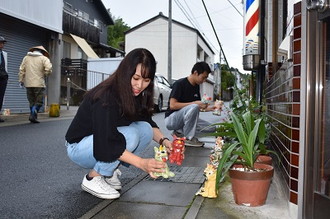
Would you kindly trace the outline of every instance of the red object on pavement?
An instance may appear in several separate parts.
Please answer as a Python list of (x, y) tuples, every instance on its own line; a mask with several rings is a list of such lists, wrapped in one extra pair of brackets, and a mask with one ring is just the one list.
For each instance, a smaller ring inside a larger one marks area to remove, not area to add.
[(179, 138), (175, 137), (172, 144), (172, 151), (170, 152), (169, 159), (170, 163), (176, 163), (177, 165), (181, 165), (184, 158), (183, 154), (185, 145), (185, 142), (184, 142), (186, 138), (185, 137), (181, 138)]

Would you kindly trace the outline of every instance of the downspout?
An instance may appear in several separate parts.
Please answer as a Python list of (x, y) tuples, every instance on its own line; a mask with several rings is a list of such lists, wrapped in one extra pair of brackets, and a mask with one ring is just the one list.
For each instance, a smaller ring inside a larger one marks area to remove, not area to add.
[(278, 1), (276, 0), (272, 0), (272, 10), (273, 8), (272, 15), (272, 75), (273, 75), (277, 72), (278, 68), (278, 58), (277, 54), (278, 48)]
[(265, 41), (264, 43), (265, 35), (265, 1), (260, 1), (260, 16), (259, 23), (260, 21), (259, 38), (259, 49), (260, 59), (260, 63), (257, 76), (258, 89), (257, 91), (259, 95), (257, 96), (256, 97), (256, 102), (257, 100), (261, 106), (263, 98), (263, 94), (265, 75), (265, 64), (264, 66), (265, 60)]

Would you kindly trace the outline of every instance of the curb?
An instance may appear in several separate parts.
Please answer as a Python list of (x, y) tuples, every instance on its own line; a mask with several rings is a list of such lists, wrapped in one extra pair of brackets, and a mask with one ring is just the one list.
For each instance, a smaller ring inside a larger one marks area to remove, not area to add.
[(199, 211), (204, 200), (204, 197), (200, 196), (195, 196), (195, 197), (191, 206), (188, 210), (188, 211), (184, 217), (184, 219), (189, 219), (196, 218)]
[[(110, 200), (105, 200), (100, 203), (86, 213), (78, 219), (89, 219), (95, 216), (96, 215), (117, 199), (114, 199)], [(143, 173), (136, 178), (125, 185), (124, 186), (121, 191), (121, 195), (123, 195), (125, 193), (138, 183), (148, 176), (148, 174), (147, 173)]]

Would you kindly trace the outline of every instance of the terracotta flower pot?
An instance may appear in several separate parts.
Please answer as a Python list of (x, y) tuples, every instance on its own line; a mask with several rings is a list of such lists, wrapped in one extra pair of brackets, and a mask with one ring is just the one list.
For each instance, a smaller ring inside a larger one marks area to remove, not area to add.
[[(273, 176), (274, 170), (272, 166), (265, 164), (255, 163), (254, 168), (261, 169), (265, 171), (253, 172), (246, 172), (238, 170), (232, 169), (229, 170), (229, 175), (231, 179), (233, 193), (236, 204), (240, 205), (251, 206), (251, 207), (264, 205), (266, 200), (271, 180)], [(234, 165), (234, 168), (238, 168), (242, 167), (242, 165)]]
[(257, 158), (256, 162), (258, 163), (269, 164), (267, 165), (272, 165), (272, 157), (268, 155), (259, 155)]

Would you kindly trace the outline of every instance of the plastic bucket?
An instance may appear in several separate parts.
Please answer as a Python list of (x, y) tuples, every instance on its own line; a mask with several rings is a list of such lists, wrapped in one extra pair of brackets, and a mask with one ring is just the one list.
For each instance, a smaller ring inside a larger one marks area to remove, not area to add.
[(50, 106), (49, 113), (49, 117), (59, 117), (60, 115), (60, 105), (58, 104), (51, 104)]

